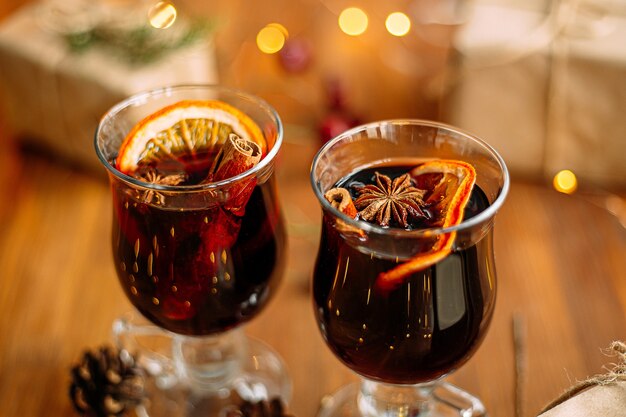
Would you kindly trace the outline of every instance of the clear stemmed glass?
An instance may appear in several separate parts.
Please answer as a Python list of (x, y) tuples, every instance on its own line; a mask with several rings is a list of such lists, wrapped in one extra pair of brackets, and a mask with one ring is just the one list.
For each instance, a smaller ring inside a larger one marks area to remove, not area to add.
[[(274, 163), (283, 139), (282, 124), (276, 112), (259, 98), (238, 91), (217, 86), (176, 86), (138, 94), (121, 102), (106, 113), (99, 124), (95, 137), (96, 152), (110, 179), (113, 207), (112, 245), (117, 276), (125, 294), (137, 310), (153, 324), (148, 326), (122, 319), (113, 326), (117, 339), (133, 349), (139, 349), (155, 373), (156, 390), (188, 392), (180, 413), (208, 415), (207, 409), (227, 405), (237, 398), (256, 401), (277, 395), (288, 400), (291, 387), (281, 360), (272, 349), (243, 335), (242, 325), (257, 316), (267, 304), (279, 284), (284, 262), (285, 240), (284, 226), (275, 191)], [(142, 119), (160, 109), (182, 100), (218, 100), (229, 104), (248, 115), (260, 128), (267, 144), (267, 152), (258, 164), (243, 173), (217, 182), (186, 185), (170, 185), (126, 175), (116, 169), (114, 162), (124, 137)], [(159, 393), (152, 398), (151, 415), (164, 413), (166, 409)], [(241, 206), (244, 193), (248, 202)]]
[[(494, 216), (503, 203), (509, 187), (508, 173), (504, 161), (491, 147), (476, 137), (448, 125), (418, 120), (390, 120), (357, 127), (338, 136), (319, 150), (312, 163), (311, 182), (323, 212), (321, 240), (313, 277), (313, 294), (315, 314), (322, 336), (333, 353), (348, 367), (361, 376), (361, 382), (343, 388), (323, 403), (319, 417), (481, 416), (487, 414), (480, 400), (457, 387), (443, 381), (443, 377), (464, 364), (474, 353), (486, 334), (494, 309), (496, 294), (496, 275), (493, 250)], [(324, 196), (327, 191), (362, 170), (380, 166), (413, 166), (430, 159), (462, 160), (474, 166), (477, 178), (463, 223), (453, 227), (416, 230), (382, 227), (350, 217), (334, 208)], [(443, 260), (407, 276), (395, 288), (384, 290), (376, 284), (378, 276), (427, 249), (446, 235), (452, 235), (454, 242), (452, 250)]]

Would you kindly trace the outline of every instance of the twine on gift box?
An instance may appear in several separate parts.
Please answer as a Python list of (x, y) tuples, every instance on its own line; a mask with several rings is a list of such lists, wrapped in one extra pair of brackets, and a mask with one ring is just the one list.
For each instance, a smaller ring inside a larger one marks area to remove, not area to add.
[(614, 364), (608, 373), (594, 376), (579, 382), (567, 390), (557, 398), (548, 404), (539, 414), (543, 414), (545, 412), (570, 399), (586, 389), (596, 386), (603, 386), (621, 382), (626, 382), (626, 343), (618, 341), (614, 341), (610, 346), (608, 350), (608, 354), (620, 358), (620, 363)]

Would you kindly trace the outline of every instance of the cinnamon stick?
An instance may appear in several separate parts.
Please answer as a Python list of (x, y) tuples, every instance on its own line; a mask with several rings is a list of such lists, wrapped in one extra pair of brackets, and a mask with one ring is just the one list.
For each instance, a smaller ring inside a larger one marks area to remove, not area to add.
[[(261, 147), (254, 141), (248, 139), (242, 138), (235, 134), (230, 134), (228, 139), (222, 146), (211, 168), (207, 177), (207, 182), (215, 182), (231, 178), (244, 172), (255, 166), (261, 160), (262, 154)], [(242, 216), (245, 212), (245, 207), (253, 191), (256, 184), (256, 177), (253, 176), (234, 183), (227, 189), (229, 197), (227, 201), (222, 204), (222, 207), (228, 211), (238, 216)]]
[(219, 181), (236, 176), (255, 166), (261, 159), (262, 154), (261, 147), (255, 142), (251, 140), (243, 138), (231, 133), (226, 141), (222, 146), (209, 172), (208, 179), (212, 182)]
[(329, 203), (335, 208), (350, 217), (354, 219), (357, 215), (357, 211), (350, 194), (348, 190), (344, 188), (332, 188), (325, 193), (324, 196)]

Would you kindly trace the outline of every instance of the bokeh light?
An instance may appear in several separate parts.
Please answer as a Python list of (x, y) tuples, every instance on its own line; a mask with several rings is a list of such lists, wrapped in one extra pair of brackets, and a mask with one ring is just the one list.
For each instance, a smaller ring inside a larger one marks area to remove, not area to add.
[(571, 170), (560, 170), (554, 177), (553, 180), (553, 185), (556, 190), (563, 193), (570, 194), (575, 192), (578, 184), (576, 176)]
[(390, 14), (389, 14), (386, 20), (385, 25), (389, 33), (395, 36), (401, 37), (406, 35), (409, 31), (411, 27), (411, 22), (408, 16), (401, 12), (395, 12)]
[(148, 17), (151, 26), (158, 29), (164, 29), (168, 28), (173, 25), (177, 17), (177, 11), (175, 7), (172, 3), (165, 1), (154, 4), (149, 10)]
[(287, 31), (286, 27), (279, 23), (270, 23), (266, 26), (269, 27), (278, 29), (284, 36), (286, 40), (289, 36), (288, 29)]
[(280, 51), (283, 47), (288, 36), (288, 31), (283, 25), (276, 23), (270, 23), (260, 30), (257, 35), (256, 40), (258, 49), (267, 54), (273, 54)]
[(351, 7), (343, 10), (339, 16), (338, 23), (341, 30), (345, 33), (351, 36), (357, 36), (363, 34), (367, 30), (368, 24), (368, 16), (362, 9), (355, 7)]

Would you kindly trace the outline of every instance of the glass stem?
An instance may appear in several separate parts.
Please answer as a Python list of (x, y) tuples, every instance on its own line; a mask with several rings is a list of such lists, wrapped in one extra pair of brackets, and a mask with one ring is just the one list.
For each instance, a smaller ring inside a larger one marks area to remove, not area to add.
[(362, 379), (360, 389), (358, 396), (358, 407), (360, 412), (363, 417), (416, 417), (426, 415), (429, 411), (432, 397), (432, 393), (436, 383), (431, 383), (411, 385), (396, 385), (377, 382), (370, 380)]
[(247, 350), (247, 340), (242, 329), (237, 329), (215, 336), (197, 337), (175, 335), (173, 342), (173, 354), (175, 365), (181, 380), (186, 382), (189, 387), (196, 391), (214, 391), (227, 386), (240, 372), (242, 365), (242, 359), (245, 355)]

